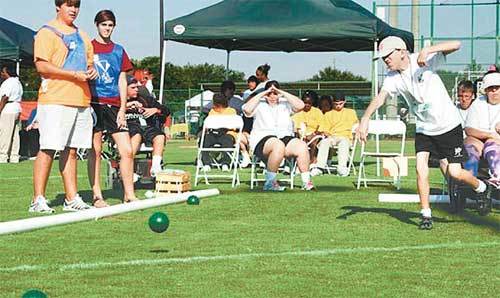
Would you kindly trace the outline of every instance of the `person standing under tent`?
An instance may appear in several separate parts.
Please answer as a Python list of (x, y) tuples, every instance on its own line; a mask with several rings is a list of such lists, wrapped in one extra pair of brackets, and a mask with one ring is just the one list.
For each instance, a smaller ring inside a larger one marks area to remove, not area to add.
[(89, 180), (93, 194), (93, 205), (99, 208), (108, 206), (103, 197), (100, 182), (100, 169), (103, 133), (110, 135), (117, 146), (120, 156), (120, 173), (123, 184), (124, 196), (123, 201), (128, 202), (137, 200), (134, 193), (133, 174), (133, 156), (131, 140), (128, 132), (126, 118), (127, 89), (126, 72), (134, 68), (124, 48), (111, 40), (111, 36), (116, 26), (116, 18), (113, 12), (109, 10), (101, 10), (95, 16), (94, 21), (99, 35), (92, 41), (94, 52), (94, 66), (99, 75), (97, 79), (91, 83), (92, 99), (92, 107), (95, 113), (96, 121), (93, 131), (92, 144), (87, 163)]
[(97, 78), (97, 73), (92, 64), (93, 56), (92, 44), (89, 37), (74, 24), (80, 10), (80, 0), (55, 0), (56, 12), (56, 18), (41, 28), (35, 36), (34, 45), (34, 60), (37, 71), (42, 77), (42, 82), (39, 90), (37, 114), (37, 120), (39, 124), (40, 142), (40, 149), (34, 162), (33, 177), (34, 196), (28, 212), (45, 213), (51, 213), (55, 210), (48, 206), (45, 196), (46, 187), (55, 152), (60, 150), (59, 166), (66, 194), (63, 207), (63, 211), (78, 211), (90, 208), (77, 193), (77, 148), (91, 148), (92, 132), (92, 118), (90, 106), (91, 94), (88, 81)]
[(381, 41), (376, 58), (382, 58), (388, 68), (388, 72), (385, 78), (380, 92), (370, 103), (356, 131), (356, 136), (362, 141), (366, 141), (368, 133), (369, 119), (376, 110), (381, 107), (389, 96), (401, 95), (407, 103), (411, 112), (416, 116), (416, 134), (415, 139), (417, 186), (420, 199), (422, 218), (418, 228), (427, 230), (432, 229), (433, 224), (429, 198), (430, 189), (429, 184), (429, 158), (430, 154), (448, 162), (447, 172), (450, 177), (471, 186), (482, 197), (487, 198), (487, 185), (462, 168), (461, 163), (465, 158), (465, 154), (460, 116), (439, 76), (436, 74), (437, 67), (445, 61), (445, 56), (458, 50), (461, 45), (459, 41), (450, 41), (423, 48), (419, 53), (411, 54), (407, 51), (406, 43), (400, 38), (395, 36), (390, 36)]
[(266, 63), (266, 64), (258, 66), (256, 70), (255, 76), (256, 76), (260, 83), (257, 86), (254, 91), (255, 92), (259, 93), (265, 90), (266, 90), (265, 87), (266, 83), (270, 80), (268, 76), (271, 68), (271, 66)]
[(0, 163), (19, 163), (19, 157), (20, 139), (19, 134), (19, 116), (21, 111), (21, 107), (20, 103), (22, 99), (23, 92), (23, 88), (15, 71), (9, 67), (3, 66), (0, 70), (0, 77), (4, 80), (0, 87)]

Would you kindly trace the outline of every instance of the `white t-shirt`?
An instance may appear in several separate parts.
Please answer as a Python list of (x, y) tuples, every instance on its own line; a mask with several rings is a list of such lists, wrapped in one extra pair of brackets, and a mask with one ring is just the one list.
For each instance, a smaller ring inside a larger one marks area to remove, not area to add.
[(486, 132), (494, 132), (496, 124), (500, 122), (500, 104), (493, 105), (488, 103), (486, 98), (487, 97), (483, 95), (474, 101), (470, 107), (469, 110), (468, 116), (466, 120), (465, 127), (468, 127), (480, 130)]
[(437, 67), (445, 61), (445, 57), (442, 52), (429, 55), (427, 61), (427, 66), (423, 67), (419, 67), (417, 63), (418, 54), (413, 54), (409, 55), (410, 61), (410, 66), (405, 70), (401, 72), (395, 71), (389, 71), (386, 76), (382, 88), (392, 96), (401, 95), (405, 100), (410, 108), (410, 110), (416, 117), (416, 132), (431, 136), (438, 135), (448, 132), (460, 124), (460, 115), (448, 94), (447, 90), (436, 72)]
[(465, 110), (464, 110), (459, 107), (457, 107), (457, 108), (459, 112), (460, 120), (463, 128), (465, 128), (465, 123), (470, 110), (470, 105), (469, 108)]
[(294, 135), (293, 122), (290, 116), (294, 113), (291, 106), (286, 99), (280, 99), (278, 104), (271, 106), (263, 99), (262, 99), (251, 115), (246, 114), (247, 117), (253, 117), (254, 119), (252, 130), (250, 134), (250, 146), (253, 151), (261, 139), (267, 136), (274, 136), (281, 138)]
[(16, 114), (21, 112), (21, 108), (20, 103), (22, 99), (23, 91), (22, 85), (17, 77), (10, 77), (4, 81), (0, 87), (0, 100), (4, 95), (8, 97), (8, 101), (1, 113), (11, 113)]
[(247, 101), (246, 100), (256, 89), (253, 90), (247, 89), (243, 92), (242, 97), (243, 101)]

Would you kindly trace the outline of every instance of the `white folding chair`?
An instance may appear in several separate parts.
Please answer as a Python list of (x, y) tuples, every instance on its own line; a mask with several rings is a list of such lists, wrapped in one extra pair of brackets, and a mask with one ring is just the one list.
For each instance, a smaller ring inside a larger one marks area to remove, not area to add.
[[(348, 169), (349, 175), (352, 171), (355, 176), (357, 173), (356, 169), (353, 162), (356, 150), (356, 139), (355, 137), (353, 138), (354, 142), (351, 145), (349, 149), (350, 153), (349, 152)], [(337, 166), (333, 165), (332, 164), (332, 160), (329, 158), (326, 169), (328, 174), (332, 174), (331, 173), (332, 170), (336, 170)], [(352, 126), (351, 132), (354, 137), (357, 128), (359, 124), (357, 123)], [(331, 149), (336, 150), (338, 149), (338, 145), (331, 147)]]
[[(278, 182), (284, 182), (290, 184), (290, 189), (294, 189), (294, 184), (295, 174), (297, 170), (296, 159), (294, 158), (285, 158), (279, 168), (279, 173)], [(257, 182), (262, 182), (266, 181), (265, 176), (267, 170), (265, 164), (262, 168), (260, 164), (262, 161), (254, 155), (252, 156), (251, 171), (251, 179), (250, 184), (251, 182), (250, 188), (252, 189), (259, 183)], [(287, 167), (289, 172), (287, 174)]]
[[(195, 180), (195, 187), (197, 184), (199, 179), (203, 178), (206, 184), (209, 184), (209, 178), (232, 178), (232, 188), (240, 184), (240, 181), (238, 171), (239, 149), (243, 125), (243, 121), (241, 116), (233, 115), (219, 115), (217, 116), (208, 116), (204, 121), (200, 142), (198, 146), (197, 161)], [(202, 154), (203, 152), (227, 154), (230, 156), (231, 161), (229, 167), (229, 174), (217, 173), (219, 174), (211, 174), (205, 171), (202, 171), (203, 164), (201, 160)], [(214, 129), (220, 129), (222, 128), (229, 129), (237, 131), (237, 136), (233, 147), (229, 148), (211, 147), (206, 149), (203, 145), (208, 131)]]
[[(366, 188), (367, 186), (367, 182), (381, 182), (394, 183), (397, 189), (400, 190), (401, 172), (398, 168), (397, 175), (392, 180), (388, 179), (374, 178), (367, 178), (365, 170), (365, 162), (367, 157), (380, 158), (395, 158), (400, 157), (401, 159), (404, 155), (406, 128), (405, 123), (399, 120), (369, 120), (368, 136), (375, 136), (375, 152), (365, 151), (365, 142), (361, 143), (360, 162), (357, 183), (357, 189), (359, 189), (362, 182)], [(401, 144), (399, 152), (388, 152), (380, 150), (380, 141), (379, 139), (380, 135), (401, 136)], [(351, 165), (358, 140), (355, 140), (354, 148), (350, 164)]]

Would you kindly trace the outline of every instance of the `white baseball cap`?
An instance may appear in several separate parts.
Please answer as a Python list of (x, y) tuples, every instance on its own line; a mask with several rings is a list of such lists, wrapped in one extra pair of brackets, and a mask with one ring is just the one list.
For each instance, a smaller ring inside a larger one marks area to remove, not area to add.
[(487, 89), (489, 87), (496, 86), (500, 86), (500, 73), (498, 72), (493, 72), (485, 75), (482, 82), (482, 86), (483, 90)]
[(385, 57), (390, 54), (395, 50), (405, 50), (407, 49), (406, 44), (401, 38), (394, 36), (388, 36), (381, 41), (378, 47), (378, 51), (374, 58), (374, 60)]

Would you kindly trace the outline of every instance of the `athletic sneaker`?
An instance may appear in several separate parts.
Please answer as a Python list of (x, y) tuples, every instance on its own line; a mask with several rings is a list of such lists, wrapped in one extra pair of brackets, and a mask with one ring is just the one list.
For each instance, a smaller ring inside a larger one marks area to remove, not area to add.
[(424, 230), (431, 230), (433, 226), (433, 222), (431, 217), (426, 217), (422, 216), (421, 221), (419, 225), (419, 229)]
[(349, 168), (345, 167), (340, 167), (339, 165), (337, 172), (338, 176), (342, 177), (346, 177), (349, 176)]
[(71, 202), (67, 202), (65, 199), (63, 206), (63, 211), (79, 211), (86, 210), (94, 208), (95, 207), (90, 206), (83, 201), (81, 197), (80, 197), (77, 193), (75, 197)]
[(162, 170), (162, 169), (161, 165), (156, 165), (158, 166), (152, 166), (150, 171), (150, 175), (153, 177), (156, 177), (157, 173), (161, 172)]
[(225, 172), (229, 172), (230, 170), (228, 165), (227, 164), (223, 164), (221, 168), (222, 171)]
[(263, 187), (263, 190), (266, 191), (270, 191), (281, 192), (285, 190), (285, 187), (280, 186), (278, 182), (274, 180), (272, 181), (266, 181)]
[(308, 181), (307, 183), (303, 184), (302, 189), (302, 190), (309, 191), (314, 190), (315, 187), (314, 186), (312, 182), (313, 181)]
[(311, 176), (319, 176), (323, 174), (323, 171), (320, 169), (316, 167), (315, 167), (313, 168), (312, 168), (310, 172)]
[(211, 167), (209, 165), (205, 165), (202, 167), (202, 171), (206, 172), (210, 172), (211, 171)]
[(240, 163), (240, 166), (243, 168), (245, 168), (249, 166), (251, 162), (250, 155), (249, 157), (248, 153), (242, 153), (242, 159)]
[(482, 216), (486, 215), (491, 212), (492, 206), (492, 201), (491, 194), (493, 191), (493, 186), (491, 186), (488, 182), (486, 190), (483, 192), (475, 194), (478, 201), (478, 206), (477, 206), (479, 214)]
[(500, 189), (500, 177), (494, 176), (496, 175), (491, 175), (491, 176), (492, 177), (487, 180), (488, 184), (489, 184), (493, 187), (497, 189)]
[(52, 208), (51, 208), (48, 206), (46, 198), (42, 196), (37, 196), (34, 202), (31, 203), (29, 208), (29, 212), (36, 213), (53, 213), (56, 211)]

